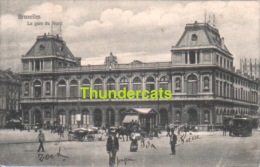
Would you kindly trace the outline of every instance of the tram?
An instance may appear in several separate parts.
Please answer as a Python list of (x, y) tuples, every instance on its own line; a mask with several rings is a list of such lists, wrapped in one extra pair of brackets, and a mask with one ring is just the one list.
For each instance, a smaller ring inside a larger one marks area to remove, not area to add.
[(251, 117), (241, 116), (236, 116), (233, 118), (232, 133), (236, 136), (241, 136), (239, 135), (246, 136), (251, 136), (252, 134), (252, 127), (253, 129), (252, 123), (253, 119)]

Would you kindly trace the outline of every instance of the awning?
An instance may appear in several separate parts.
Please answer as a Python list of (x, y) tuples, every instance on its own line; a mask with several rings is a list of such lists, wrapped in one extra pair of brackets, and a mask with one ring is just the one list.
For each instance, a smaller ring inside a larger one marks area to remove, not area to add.
[(126, 115), (123, 121), (123, 123), (131, 123), (133, 119), (133, 121), (138, 121), (138, 115)]
[(151, 108), (132, 108), (133, 110), (141, 114), (145, 114), (154, 113), (155, 111)]

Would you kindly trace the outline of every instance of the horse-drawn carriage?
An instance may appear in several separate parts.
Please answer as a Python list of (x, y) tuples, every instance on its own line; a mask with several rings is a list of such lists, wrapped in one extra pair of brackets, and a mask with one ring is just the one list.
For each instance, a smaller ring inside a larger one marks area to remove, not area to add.
[(81, 141), (85, 141), (85, 139), (88, 141), (94, 141), (95, 139), (95, 137), (96, 131), (92, 129), (80, 128), (76, 128), (78, 129), (70, 130), (68, 133), (68, 139), (69, 141), (76, 140)]

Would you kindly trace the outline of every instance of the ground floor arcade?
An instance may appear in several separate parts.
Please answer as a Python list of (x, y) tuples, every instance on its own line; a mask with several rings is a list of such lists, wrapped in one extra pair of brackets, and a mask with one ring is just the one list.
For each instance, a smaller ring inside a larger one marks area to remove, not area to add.
[(164, 126), (167, 124), (171, 124), (178, 125), (186, 123), (192, 126), (222, 125), (224, 116), (239, 114), (256, 115), (257, 107), (235, 105), (226, 103), (200, 102), (195, 101), (193, 102), (175, 102), (165, 101), (160, 103), (142, 102), (125, 102), (121, 103), (117, 102), (103, 103), (73, 103), (39, 104), (22, 104), (22, 117), (23, 123), (28, 125), (43, 124), (47, 122), (51, 123), (55, 121), (58, 123), (71, 127), (90, 127), (113, 126), (117, 126), (121, 124), (128, 110), (132, 108), (151, 108), (156, 111), (155, 124)]

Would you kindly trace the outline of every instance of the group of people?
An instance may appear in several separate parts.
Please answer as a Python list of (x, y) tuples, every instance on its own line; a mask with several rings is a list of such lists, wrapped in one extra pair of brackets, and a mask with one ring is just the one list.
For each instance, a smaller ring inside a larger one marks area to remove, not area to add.
[[(107, 139), (106, 148), (107, 152), (109, 156), (109, 166), (111, 167), (115, 166), (116, 156), (116, 155), (119, 150), (119, 141), (117, 137), (116, 136), (116, 132), (115, 130), (111, 130)], [(174, 129), (172, 128), (169, 133), (169, 135), (167, 134), (170, 138), (170, 146), (172, 155), (176, 155), (176, 151), (175, 147), (177, 142), (177, 136), (174, 132)], [(130, 150), (131, 152), (139, 150), (138, 149), (138, 137), (139, 137), (135, 130), (134, 130), (131, 135), (131, 139)]]
[(227, 136), (226, 135), (227, 130), (229, 132), (229, 136), (233, 135), (232, 134), (233, 123), (231, 122), (232, 121), (228, 122), (228, 124), (224, 124), (223, 127), (223, 136)]
[[(107, 139), (106, 148), (107, 152), (109, 156), (109, 166), (115, 166), (116, 156), (116, 155), (119, 150), (119, 141), (115, 134), (117, 134), (115, 130), (113, 130), (115, 129), (111, 130)], [(174, 133), (174, 129), (172, 129), (169, 133), (170, 140), (170, 144), (172, 155), (175, 155), (176, 153), (175, 148), (177, 141), (177, 137)], [(136, 130), (134, 130), (131, 135), (131, 140), (130, 151), (137, 151), (138, 149), (138, 135), (136, 132)], [(39, 132), (37, 140), (39, 143), (38, 152), (43, 151), (41, 152), (45, 152), (43, 143), (45, 142), (45, 136), (41, 129)]]

